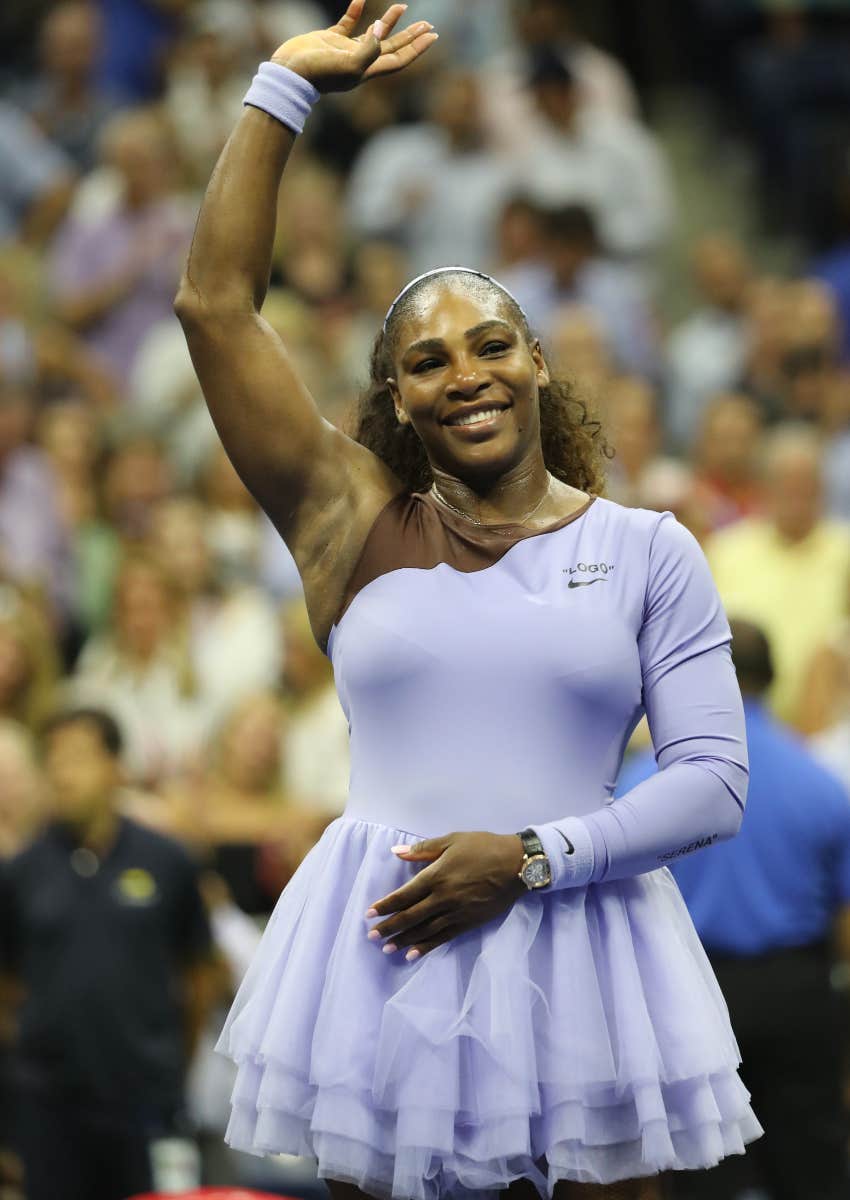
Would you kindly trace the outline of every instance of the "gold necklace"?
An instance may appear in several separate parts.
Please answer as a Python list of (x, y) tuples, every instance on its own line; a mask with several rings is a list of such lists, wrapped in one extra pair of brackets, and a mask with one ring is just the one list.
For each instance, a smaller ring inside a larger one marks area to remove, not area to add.
[[(458, 509), (448, 501), (445, 498), (438, 490), (434, 482), (430, 490), (434, 493), (441, 502), (465, 519), (483, 528), (489, 527), (486, 524)], [(518, 522), (511, 522), (507, 524), (522, 524), (537, 512), (550, 493), (552, 478), (549, 474), (547, 488), (543, 495), (536, 505)], [(500, 523), (495, 523), (495, 527), (498, 527)]]

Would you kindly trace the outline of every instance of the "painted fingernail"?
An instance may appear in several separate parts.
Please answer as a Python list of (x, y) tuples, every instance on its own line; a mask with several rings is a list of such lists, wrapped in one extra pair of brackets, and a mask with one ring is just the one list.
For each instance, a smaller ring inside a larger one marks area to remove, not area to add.
[(386, 943), (383, 948), (383, 953), (388, 954), (393, 952), (397, 949), (397, 945), (393, 943)]
[(367, 918), (371, 918), (375, 917), (379, 915), (376, 909), (371, 907), (366, 911), (365, 916)]
[(385, 36), (386, 30), (384, 23), (378, 19), (373, 25), (372, 30), (374, 37), (380, 41)]
[(367, 938), (374, 941), (379, 939), (381, 935), (377, 929), (373, 929), (367, 934)]
[(402, 844), (391, 847), (391, 851), (396, 854), (401, 853), (405, 853), (409, 850), (409, 846)]
[(417, 949), (411, 948), (405, 956), (408, 961), (412, 961), (420, 957), (421, 952)]

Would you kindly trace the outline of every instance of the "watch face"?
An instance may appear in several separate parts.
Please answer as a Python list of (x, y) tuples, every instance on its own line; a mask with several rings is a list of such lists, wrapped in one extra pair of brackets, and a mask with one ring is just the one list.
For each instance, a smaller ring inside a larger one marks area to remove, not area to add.
[(539, 887), (549, 883), (551, 879), (550, 871), (548, 862), (543, 857), (530, 860), (525, 866), (522, 873), (527, 886), (532, 887)]

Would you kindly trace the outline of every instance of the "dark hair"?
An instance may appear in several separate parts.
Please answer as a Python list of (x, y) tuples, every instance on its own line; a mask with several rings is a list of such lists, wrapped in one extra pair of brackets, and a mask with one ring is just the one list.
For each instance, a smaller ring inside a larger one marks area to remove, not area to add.
[(741, 691), (759, 695), (768, 689), (774, 678), (774, 670), (770, 644), (766, 635), (761, 627), (749, 621), (732, 617), (729, 622), (732, 634), (731, 653)]
[[(361, 394), (347, 423), (354, 440), (368, 448), (386, 463), (409, 492), (426, 491), (433, 482), (433, 474), (424, 446), (411, 424), (398, 422), (387, 380), (395, 372), (393, 359), (399, 328), (412, 312), (416, 298), (425, 287), (437, 285), (444, 279), (474, 280), (474, 287), (487, 287), (495, 292), (529, 344), (535, 341), (525, 317), (515, 300), (497, 284), (462, 272), (446, 274), (425, 279), (405, 293), (395, 306), (384, 330), (379, 333), (372, 347), (369, 385)], [(574, 396), (571, 385), (563, 380), (552, 380), (539, 391), (541, 441), (545, 466), (552, 475), (575, 488), (600, 495), (605, 483), (604, 459), (614, 454), (602, 435), (601, 422), (590, 417), (586, 404)]]
[(576, 243), (596, 247), (598, 243), (598, 234), (596, 222), (593, 212), (585, 205), (577, 204), (571, 204), (545, 210), (545, 226), (547, 234), (554, 239), (572, 244)]
[(104, 710), (93, 707), (77, 707), (59, 711), (50, 716), (41, 727), (41, 743), (43, 748), (53, 734), (71, 725), (83, 723), (95, 728), (104, 749), (114, 758), (119, 758), (123, 748), (123, 736), (119, 725), (113, 716)]
[(550, 47), (538, 47), (532, 52), (528, 71), (527, 84), (532, 88), (538, 86), (554, 83), (570, 86), (575, 85), (575, 77), (567, 57), (564, 53)]

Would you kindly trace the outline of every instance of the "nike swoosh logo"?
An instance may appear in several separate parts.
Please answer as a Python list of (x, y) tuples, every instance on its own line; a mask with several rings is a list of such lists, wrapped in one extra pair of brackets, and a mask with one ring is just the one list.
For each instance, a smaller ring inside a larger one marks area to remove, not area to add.
[(607, 581), (604, 578), (598, 577), (594, 579), (586, 581), (578, 581), (570, 580), (568, 584), (568, 588), (574, 588), (584, 586), (589, 586), (594, 583)]
[(565, 854), (570, 855), (576, 852), (572, 843), (560, 829), (557, 829), (558, 832), (562, 837), (566, 843)]

